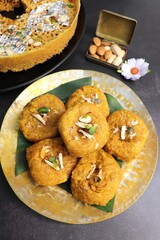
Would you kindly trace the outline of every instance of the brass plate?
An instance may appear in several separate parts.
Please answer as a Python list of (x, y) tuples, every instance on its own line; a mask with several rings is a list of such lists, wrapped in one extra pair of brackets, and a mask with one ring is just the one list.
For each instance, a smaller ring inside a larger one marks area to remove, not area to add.
[[(66, 70), (49, 75), (33, 83), (22, 92), (10, 107), (4, 119), (1, 130), (0, 141), (0, 158), (3, 171), (6, 178), (11, 187), (20, 200), (32, 209), (42, 215), (51, 219), (66, 223), (79, 224), (93, 223), (108, 219), (121, 213), (130, 207), (143, 193), (147, 187), (152, 177), (156, 167), (158, 152), (158, 140), (155, 127), (151, 117), (143, 103), (135, 93), (126, 85), (120, 81), (108, 75), (94, 71), (84, 70)], [(17, 137), (19, 115), (23, 108), (31, 99), (52, 89), (64, 83), (86, 76), (92, 76), (93, 84), (101, 88), (105, 92), (112, 94), (122, 105), (126, 109), (133, 110), (137, 112), (144, 120), (149, 129), (149, 137), (145, 147), (138, 157), (129, 163), (124, 164), (123, 169), (124, 173), (124, 177), (117, 192), (115, 202), (113, 213), (107, 213), (88, 205), (86, 205), (74, 199), (73, 196), (57, 186), (53, 187), (41, 187), (36, 185), (31, 178), (28, 171), (16, 177), (14, 176), (15, 164), (15, 156)]]

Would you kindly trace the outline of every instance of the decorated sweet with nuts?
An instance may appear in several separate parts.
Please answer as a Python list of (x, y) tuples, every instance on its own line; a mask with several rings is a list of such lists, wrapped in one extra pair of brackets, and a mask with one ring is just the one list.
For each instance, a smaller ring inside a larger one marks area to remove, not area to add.
[(93, 37), (92, 42), (90, 46), (88, 51), (88, 55), (92, 57), (92, 58), (99, 59), (99, 60), (107, 63), (112, 65), (116, 67), (119, 67), (123, 62), (124, 58), (126, 54), (126, 51), (117, 44), (115, 43), (110, 42), (106, 40), (101, 40), (101, 39), (97, 37)]

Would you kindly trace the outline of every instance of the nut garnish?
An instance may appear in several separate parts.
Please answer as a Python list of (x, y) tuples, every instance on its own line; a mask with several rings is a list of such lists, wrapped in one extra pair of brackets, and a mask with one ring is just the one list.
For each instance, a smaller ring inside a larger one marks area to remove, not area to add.
[(92, 169), (91, 170), (87, 176), (86, 179), (89, 179), (94, 172), (96, 168), (96, 167), (95, 163), (93, 166), (92, 164)]
[(118, 127), (114, 127), (113, 129), (113, 133), (115, 133), (119, 131), (119, 128)]
[(48, 159), (44, 159), (44, 162), (50, 166), (50, 167), (54, 168), (54, 169), (59, 171), (59, 170), (64, 168), (63, 161), (63, 156), (61, 152), (60, 154), (59, 152), (58, 157), (52, 156)]
[(138, 124), (138, 120), (134, 120), (136, 121), (132, 120), (131, 122), (132, 126), (136, 126)]
[(54, 168), (54, 169), (59, 171), (60, 169), (57, 163), (55, 162), (53, 162), (53, 163), (47, 160), (45, 160), (43, 161), (51, 167)]
[(81, 129), (77, 130), (83, 134), (83, 135), (89, 139), (95, 138), (93, 137), (95, 136), (88, 134), (90, 133), (88, 133)]
[(33, 118), (34, 117), (44, 125), (46, 125), (46, 123), (42, 116), (40, 114), (36, 114), (32, 113)]
[(121, 139), (124, 140), (125, 140), (125, 136), (126, 130), (127, 129), (125, 125), (123, 125), (121, 129)]
[(96, 150), (99, 146), (99, 143), (96, 142), (95, 148)]
[(39, 114), (42, 114), (40, 115), (48, 113), (50, 110), (50, 109), (46, 107), (42, 107), (38, 109)]
[(102, 169), (101, 167), (97, 175), (97, 176), (99, 180), (102, 180)]
[(84, 115), (79, 117), (79, 121), (83, 123), (90, 123), (92, 119), (89, 115)]
[(60, 164), (60, 168), (63, 169), (64, 168), (63, 161), (63, 157), (62, 153), (59, 153), (58, 159)]
[(78, 127), (88, 129), (92, 127), (92, 125), (90, 124), (83, 123), (78, 121), (78, 122), (75, 123)]
[(90, 127), (88, 131), (90, 135), (92, 135), (96, 132), (97, 126), (95, 125), (91, 127)]
[(87, 102), (90, 103), (92, 103), (91, 98), (88, 98), (83, 95), (80, 96)]
[(40, 157), (43, 159), (44, 159), (46, 154), (50, 152), (50, 148), (49, 150), (50, 146), (43, 146), (40, 153)]
[(87, 102), (93, 104), (100, 104), (101, 102), (101, 101), (98, 97), (98, 93), (94, 94), (96, 95), (91, 94), (90, 97), (86, 97), (83, 95), (80, 96)]

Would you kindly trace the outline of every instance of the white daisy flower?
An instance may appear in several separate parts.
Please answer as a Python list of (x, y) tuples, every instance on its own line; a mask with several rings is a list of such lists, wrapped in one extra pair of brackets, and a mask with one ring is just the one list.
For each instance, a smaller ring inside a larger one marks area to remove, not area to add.
[(139, 78), (143, 76), (149, 72), (149, 64), (143, 59), (142, 58), (138, 59), (132, 58), (133, 59), (128, 59), (128, 61), (126, 61), (126, 62), (122, 64), (121, 68), (122, 69), (117, 71), (121, 73), (121, 75), (123, 75), (126, 79), (130, 79), (134, 81), (138, 80)]

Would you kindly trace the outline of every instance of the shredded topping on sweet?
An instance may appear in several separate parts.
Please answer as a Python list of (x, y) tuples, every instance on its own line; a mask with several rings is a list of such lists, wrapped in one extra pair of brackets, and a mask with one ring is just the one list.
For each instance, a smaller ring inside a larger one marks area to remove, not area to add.
[(92, 127), (92, 125), (90, 124), (83, 123), (78, 121), (78, 122), (75, 123), (78, 127), (88, 129)]
[(126, 129), (127, 129), (125, 125), (123, 127), (122, 125), (121, 132), (121, 139), (124, 140), (125, 139), (125, 135)]
[(94, 94), (96, 95), (91, 94), (89, 95), (91, 96), (87, 97), (83, 95), (80, 96), (82, 97), (83, 101), (93, 104), (97, 104), (97, 105), (101, 103), (101, 101), (98, 96), (98, 93)]
[(46, 154), (50, 152), (50, 146), (43, 146), (40, 153), (40, 156), (43, 160), (45, 158)]
[(91, 116), (87, 115), (84, 115), (79, 117), (79, 121), (83, 123), (90, 123), (92, 119)]
[(130, 121), (128, 124), (127, 122), (127, 126), (125, 125), (124, 124), (121, 128), (119, 127), (115, 127), (111, 130), (113, 130), (113, 134), (114, 134), (120, 131), (120, 134), (121, 140), (131, 140), (136, 136), (136, 132), (135, 132), (133, 127), (137, 125), (138, 125), (139, 121), (138, 123), (138, 120), (134, 120)]
[(59, 172), (60, 169), (57, 163), (55, 162), (53, 162), (53, 163), (47, 160), (44, 160), (45, 163), (56, 170), (58, 170)]
[(32, 113), (32, 116), (35, 118), (44, 125), (46, 125), (46, 122), (40, 114), (36, 114)]
[(101, 166), (97, 175), (98, 180), (102, 180), (102, 168)]
[(93, 164), (92, 167), (91, 171), (89, 173), (86, 178), (86, 179), (90, 179), (90, 177), (94, 174), (93, 178), (96, 183), (101, 181), (103, 177), (102, 169), (102, 165), (96, 166), (96, 164)]
[(96, 143), (95, 148), (96, 149), (98, 149), (99, 145), (99, 143)]
[[(97, 149), (99, 145), (96, 141), (95, 137), (93, 136), (97, 129), (98, 125), (96, 124), (93, 125), (91, 122), (92, 121), (92, 117), (89, 115), (87, 114), (85, 115), (80, 116), (78, 120), (80, 120), (75, 123), (76, 127), (77, 125), (80, 129), (77, 131), (83, 134), (82, 138), (94, 139), (95, 143), (96, 143), (95, 145), (95, 149)], [(76, 140), (75, 137), (74, 139)]]
[(60, 168), (63, 169), (64, 168), (63, 163), (63, 157), (62, 153), (59, 153), (58, 160), (59, 158)]
[(136, 121), (131, 121), (132, 126), (136, 126), (138, 124), (138, 120), (134, 120)]
[(120, 128), (116, 127), (113, 129), (113, 133), (115, 133), (119, 131), (119, 129)]
[(78, 131), (83, 134), (83, 135), (89, 139), (95, 138), (94, 137), (85, 131), (81, 129), (78, 130)]
[(51, 111), (50, 110), (50, 109), (46, 107), (42, 107), (38, 109), (39, 114), (44, 115), (42, 114), (46, 114)]
[(86, 179), (89, 179), (94, 172), (96, 168), (96, 167), (95, 163), (93, 166), (92, 164), (92, 169), (91, 170), (87, 176)]
[(59, 153), (57, 157), (53, 156), (48, 159), (49, 158), (45, 159), (44, 158), (44, 162), (48, 165), (56, 170), (58, 170), (59, 172), (59, 170), (64, 168), (63, 160), (63, 156), (62, 153)]

